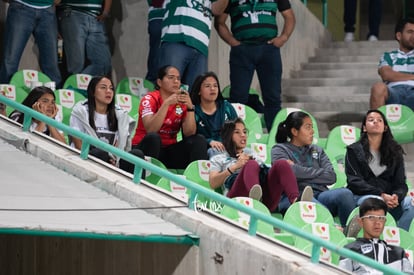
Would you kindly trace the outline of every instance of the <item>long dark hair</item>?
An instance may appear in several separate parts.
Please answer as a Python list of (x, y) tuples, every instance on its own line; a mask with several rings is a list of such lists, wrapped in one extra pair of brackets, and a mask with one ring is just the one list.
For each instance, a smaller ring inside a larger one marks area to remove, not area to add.
[[(111, 81), (112, 86), (114, 86), (112, 81), (109, 77), (105, 76), (96, 76), (91, 79), (87, 88), (87, 95), (88, 101), (87, 101), (89, 117), (89, 125), (96, 131), (95, 118), (96, 103), (95, 98), (95, 90), (97, 85), (101, 80), (105, 78)], [(115, 111), (115, 92), (113, 98), (107, 108), (107, 114), (108, 124), (109, 130), (113, 131), (117, 131), (118, 129), (118, 124)]]
[(284, 143), (288, 141), (288, 139), (292, 140), (292, 131), (290, 130), (294, 129), (299, 130), (303, 124), (304, 119), (308, 117), (310, 117), (307, 113), (300, 111), (296, 111), (291, 113), (290, 113), (285, 120), (280, 123), (279, 123), (275, 139), (277, 143)]
[[(32, 108), (33, 104), (39, 100), (44, 94), (49, 94), (53, 96), (54, 100), (56, 99), (54, 92), (49, 88), (44, 86), (38, 86), (40, 87), (36, 87), (33, 89), (31, 91), (23, 101), (22, 104), (30, 108)], [(16, 113), (20, 114), (18, 119), (17, 120), (18, 123), (22, 124), (24, 120), (24, 113), (19, 113), (21, 112), (14, 110), (9, 116), (11, 119)]]
[(385, 127), (383, 132), (382, 137), (380, 148), (380, 153), (381, 157), (380, 164), (383, 165), (392, 166), (396, 163), (399, 158), (401, 158), (404, 152), (401, 146), (395, 141), (390, 129), (388, 122), (385, 116), (381, 111), (373, 109), (368, 111), (362, 120), (361, 129), (360, 141), (362, 145), (365, 154), (368, 161), (372, 160), (373, 157), (370, 151), (370, 147), (367, 133), (364, 129), (366, 125), (366, 120), (369, 114), (374, 112), (380, 114), (384, 122)]
[(233, 120), (229, 120), (225, 121), (221, 129), (220, 136), (221, 134), (222, 141), (225, 148), (228, 153), (231, 157), (236, 157), (237, 153), (236, 151), (236, 147), (233, 140), (233, 134), (237, 123), (241, 123), (241, 124), (245, 125), (242, 119), (238, 117), (239, 118), (237, 118)]
[(193, 104), (196, 105), (200, 105), (201, 101), (201, 99), (200, 92), (203, 81), (209, 77), (213, 77), (216, 81), (218, 86), (218, 95), (216, 99), (216, 103), (218, 101), (223, 101), (224, 99), (221, 93), (221, 91), (219, 81), (217, 76), (214, 72), (210, 71), (205, 73), (198, 76), (197, 77), (194, 82), (191, 89), (191, 99)]

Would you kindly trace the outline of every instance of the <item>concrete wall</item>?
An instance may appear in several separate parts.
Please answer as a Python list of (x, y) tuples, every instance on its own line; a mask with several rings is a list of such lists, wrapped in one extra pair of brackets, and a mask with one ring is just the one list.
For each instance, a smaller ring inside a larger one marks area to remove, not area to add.
[[(146, 61), (148, 49), (147, 20), (147, 0), (123, 0), (121, 1), (113, 1), (111, 17), (107, 22), (107, 27), (109, 35), (111, 47), (113, 54), (113, 77), (116, 82), (126, 76), (145, 76), (146, 72)], [(297, 23), (296, 28), (291, 38), (282, 50), (282, 55), (284, 67), (284, 78), (288, 78), (291, 71), (299, 69), (301, 64), (314, 54), (316, 48), (325, 43), (329, 42), (331, 38), (318, 19), (302, 4), (300, 0), (291, 0), (292, 5), (297, 19)], [(230, 83), (228, 79), (229, 73), (228, 57), (229, 47), (217, 35), (213, 27), (210, 44), (209, 65), (209, 69), (214, 71), (219, 75), (222, 88)], [(21, 59), (20, 69), (27, 68), (38, 69), (36, 54), (36, 49), (32, 39), (27, 46), (22, 61)], [(7, 5), (2, 1), (0, 1), (0, 31), (5, 19), (5, 9)], [(278, 17), (279, 25), (279, 29), (282, 29), (282, 20)], [(259, 88), (255, 82), (252, 87)], [(0, 42), (2, 42), (2, 31), (0, 37)]]

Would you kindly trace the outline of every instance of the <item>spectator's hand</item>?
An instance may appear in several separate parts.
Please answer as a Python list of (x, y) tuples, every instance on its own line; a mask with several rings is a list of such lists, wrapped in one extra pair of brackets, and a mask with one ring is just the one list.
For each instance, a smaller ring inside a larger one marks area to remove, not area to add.
[(288, 159), (286, 160), (289, 165), (292, 166), (295, 164), (292, 160)]
[(244, 153), (241, 153), (237, 155), (237, 161), (235, 165), (236, 165), (237, 169), (239, 169), (243, 167), (248, 161), (252, 159), (252, 156), (248, 155)]
[(32, 105), (32, 109), (36, 110), (36, 111), (46, 115), (46, 106), (44, 104), (40, 104), (42, 103), (38, 101), (36, 102)]
[(218, 151), (223, 152), (225, 150), (224, 146), (221, 142), (217, 141), (211, 141), (210, 144), (211, 148), (212, 148)]
[(277, 36), (279, 37), (276, 37), (268, 41), (268, 44), (272, 44), (274, 46), (280, 48), (286, 43), (288, 39), (286, 37), (282, 36)]
[(109, 18), (109, 13), (104, 11), (103, 13), (96, 17), (97, 21), (102, 22), (106, 19)]
[(398, 206), (399, 205), (398, 200), (398, 196), (394, 195), (389, 195), (384, 193), (380, 195), (384, 200), (388, 207), (392, 209)]
[(186, 105), (188, 109), (189, 108), (193, 108), (193, 104), (189, 95), (189, 93), (183, 90), (178, 94), (177, 98), (178, 102)]
[(179, 94), (175, 93), (171, 95), (167, 98), (166, 99), (163, 104), (167, 104), (168, 106), (173, 104), (177, 104), (178, 102), (178, 95)]

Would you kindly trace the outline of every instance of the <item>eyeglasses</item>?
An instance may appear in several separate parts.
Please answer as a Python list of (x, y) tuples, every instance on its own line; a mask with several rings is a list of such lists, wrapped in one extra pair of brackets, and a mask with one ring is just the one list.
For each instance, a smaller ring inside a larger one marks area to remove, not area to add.
[(386, 216), (369, 215), (361, 217), (361, 219), (365, 219), (372, 222), (385, 222), (386, 220)]

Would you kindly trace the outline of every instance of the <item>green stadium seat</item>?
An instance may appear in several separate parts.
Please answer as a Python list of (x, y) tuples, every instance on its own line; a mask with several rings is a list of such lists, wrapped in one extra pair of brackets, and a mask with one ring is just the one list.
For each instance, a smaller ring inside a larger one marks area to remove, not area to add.
[(43, 84), (52, 81), (47, 75), (39, 71), (35, 70), (20, 70), (13, 74), (12, 79), (11, 77), (9, 85), (10, 84), (14, 85), (16, 88), (20, 88), (24, 90), (28, 93), (30, 92), (32, 86), (32, 82), (41, 82), (43, 86)]
[(54, 91), (55, 96), (56, 100), (55, 99), (56, 104), (58, 107), (58, 114), (62, 119), (62, 123), (69, 125), (70, 123), (70, 119), (71, 113), (73, 108), (76, 104), (77, 103), (86, 99), (83, 95), (72, 90), (66, 89), (59, 89)]
[[(22, 103), (25, 98), (27, 97), (28, 93), (22, 88), (15, 87), (14, 85), (10, 84), (0, 84), (0, 91), (3, 91), (5, 96), (6, 97), (11, 100), (13, 100), (17, 102)], [(15, 110), (11, 106), (7, 106), (6, 107), (6, 116), (11, 115), (9, 114)]]
[[(161, 177), (159, 175), (151, 173), (151, 171), (147, 170), (145, 170), (145, 180), (153, 184), (157, 184), (160, 181)], [(167, 170), (166, 166), (159, 160), (155, 158), (147, 156), (145, 156), (145, 160), (157, 166), (166, 170)], [(171, 191), (170, 189), (169, 191)]]
[[(313, 223), (309, 224), (305, 224), (302, 228), (303, 231), (310, 233), (321, 238), (325, 240), (333, 243), (340, 247), (344, 246), (348, 243), (347, 239), (341, 231), (334, 226), (330, 224), (326, 223)], [(321, 246), (320, 251), (320, 260), (332, 263), (338, 265), (340, 256), (337, 254)], [(295, 239), (294, 246), (302, 251), (307, 253), (311, 253), (312, 249), (312, 242), (299, 237)]]
[(87, 97), (87, 88), (91, 79), (92, 79), (92, 76), (88, 74), (73, 74), (68, 77), (64, 83), (63, 86), (64, 89), (68, 89), (73, 90), (81, 94), (86, 97)]
[(401, 144), (409, 143), (414, 142), (414, 111), (407, 106), (398, 104), (388, 104), (390, 105), (385, 105), (378, 108), (385, 116), (387, 120), (392, 133), (396, 141)]
[(136, 121), (138, 121), (138, 115), (140, 100), (138, 97), (131, 94), (125, 94), (117, 93), (115, 96), (115, 100), (116, 104), (120, 106), (120, 107), (128, 112), (129, 116), (133, 118)]
[(139, 77), (126, 77), (122, 79), (121, 79), (118, 84), (116, 88), (116, 93), (129, 94), (135, 95), (139, 98), (143, 97), (147, 92), (152, 91), (156, 88), (155, 87), (153, 83), (143, 78)]

